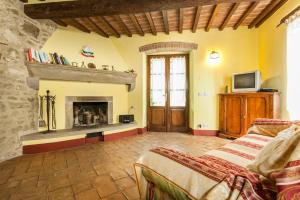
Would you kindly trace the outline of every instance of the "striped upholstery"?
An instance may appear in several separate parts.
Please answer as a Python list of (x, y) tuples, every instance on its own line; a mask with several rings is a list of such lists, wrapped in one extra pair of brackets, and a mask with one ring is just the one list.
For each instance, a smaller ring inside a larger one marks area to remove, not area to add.
[(249, 128), (248, 133), (252, 133), (274, 137), (281, 131), (288, 128), (292, 125), (294, 124), (296, 125), (300, 125), (300, 121), (292, 121), (277, 119), (273, 119), (257, 118), (253, 123), (251, 128)]
[(298, 144), (295, 150), (291, 156), (289, 160), (290, 160), (284, 169), (278, 172), (275, 172), (271, 174), (271, 178), (276, 181), (277, 190), (278, 194), (277, 195), (277, 199), (282, 200), (296, 200), (300, 199), (300, 144)]

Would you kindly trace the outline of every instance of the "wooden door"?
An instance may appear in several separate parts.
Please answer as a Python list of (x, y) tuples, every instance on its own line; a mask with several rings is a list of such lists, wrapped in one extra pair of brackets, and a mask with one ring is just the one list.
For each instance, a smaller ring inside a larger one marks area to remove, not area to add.
[(147, 90), (147, 101), (148, 131), (154, 131), (169, 132), (173, 131), (180, 132), (188, 132), (188, 55), (157, 55), (155, 56), (148, 56)]
[(235, 95), (233, 96), (228, 96), (224, 97), (223, 108), (224, 106), (223, 115), (224, 115), (223, 122), (223, 131), (226, 135), (234, 137), (239, 137), (243, 131), (244, 129), (244, 121), (243, 96), (239, 96)]
[(269, 115), (270, 111), (269, 113), (270, 108), (269, 107), (270, 105), (269, 100), (270, 102), (269, 95), (268, 95), (257, 93), (258, 94), (249, 95), (245, 96), (245, 123), (244, 127), (245, 127), (244, 133), (246, 133), (248, 129), (251, 125), (255, 119), (260, 118), (273, 118), (273, 116)]

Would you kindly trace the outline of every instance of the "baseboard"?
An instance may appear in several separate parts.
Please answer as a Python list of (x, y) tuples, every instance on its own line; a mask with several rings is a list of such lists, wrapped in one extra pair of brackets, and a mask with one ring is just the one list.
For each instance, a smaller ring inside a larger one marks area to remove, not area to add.
[(86, 143), (85, 138), (81, 138), (77, 139), (63, 141), (50, 143), (39, 144), (29, 145), (23, 146), (23, 154), (32, 154), (46, 152), (57, 150), (59, 150), (69, 148), (83, 145)]
[(146, 126), (143, 128), (135, 128), (131, 130), (123, 131), (97, 137), (88, 138), (84, 138), (74, 139), (56, 142), (38, 144), (28, 145), (24, 145), (23, 148), (23, 154), (32, 154), (46, 152), (64, 149), (83, 145), (91, 143), (96, 143), (100, 141), (112, 141), (117, 140), (123, 138), (134, 136), (145, 133), (147, 130)]
[(145, 128), (140, 128), (136, 129), (138, 130), (138, 134), (142, 134), (147, 132), (147, 127), (143, 127)]
[(112, 141), (127, 137), (138, 135), (138, 129), (131, 129), (133, 130), (129, 130), (121, 132), (114, 133), (106, 135), (104, 135), (104, 141)]
[(220, 131), (216, 130), (197, 130), (191, 129), (191, 131), (192, 135), (201, 136), (218, 136), (218, 132)]

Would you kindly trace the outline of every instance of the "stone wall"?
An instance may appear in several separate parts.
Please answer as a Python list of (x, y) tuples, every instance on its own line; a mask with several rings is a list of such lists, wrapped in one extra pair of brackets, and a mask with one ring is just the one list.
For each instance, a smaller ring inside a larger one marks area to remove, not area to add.
[(25, 65), (26, 58), (25, 56), (25, 52), (30, 46), (39, 50), (56, 29), (56, 25), (52, 21), (44, 20), (39, 21), (31, 19), (24, 14), (24, 5), (18, 0), (0, 0), (0, 162), (22, 154), (22, 146), (20, 142), (20, 136), (31, 133), (37, 130), (38, 96), (38, 91), (30, 88), (27, 84), (28, 71)]

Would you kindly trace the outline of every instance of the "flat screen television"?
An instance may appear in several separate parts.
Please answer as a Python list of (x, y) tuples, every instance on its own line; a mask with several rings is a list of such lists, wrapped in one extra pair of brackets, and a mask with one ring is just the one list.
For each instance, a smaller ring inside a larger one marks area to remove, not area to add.
[(232, 81), (232, 92), (254, 92), (259, 90), (261, 86), (261, 76), (259, 71), (257, 70), (255, 71), (243, 73), (237, 73), (233, 74)]

